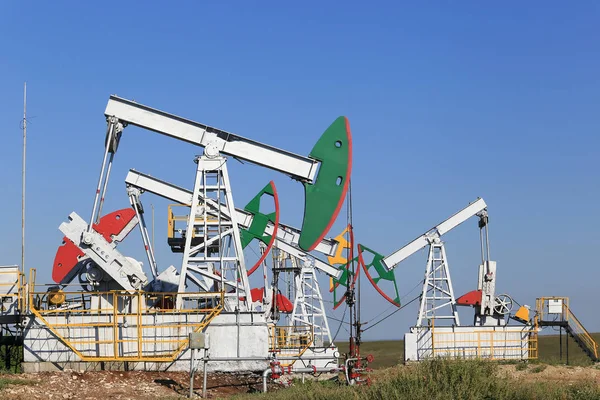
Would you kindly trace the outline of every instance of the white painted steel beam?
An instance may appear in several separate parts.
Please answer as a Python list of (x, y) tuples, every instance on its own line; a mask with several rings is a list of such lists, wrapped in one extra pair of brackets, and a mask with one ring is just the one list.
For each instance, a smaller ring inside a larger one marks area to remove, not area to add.
[[(125, 180), (126, 184), (147, 192), (163, 197), (180, 204), (191, 205), (192, 197), (192, 192), (188, 190), (169, 183), (135, 170), (130, 170), (127, 175)], [(278, 240), (295, 246), (298, 244), (300, 233), (299, 229), (280, 223), (276, 236)], [(314, 250), (328, 256), (334, 256), (338, 245), (336, 241), (324, 237)], [(252, 214), (242, 209), (236, 208), (238, 224), (244, 228), (248, 228), (251, 224), (253, 218)], [(274, 228), (273, 224), (269, 223), (266, 228), (265, 233), (272, 235)], [(228, 212), (225, 206), (221, 206), (221, 212), (228, 217)]]
[(210, 144), (215, 145), (220, 153), (231, 156), (284, 173), (298, 180), (312, 182), (317, 174), (319, 161), (257, 142), (234, 134), (149, 107), (117, 96), (111, 95), (105, 110), (105, 117), (115, 117), (122, 123), (136, 126), (162, 134), (193, 144), (204, 147)]
[(458, 226), (473, 216), (481, 214), (486, 210), (487, 206), (484, 200), (479, 198), (460, 211), (403, 247), (383, 259), (382, 261), (385, 267), (389, 270), (393, 269), (401, 262), (413, 254), (430, 244), (432, 240), (436, 239)]

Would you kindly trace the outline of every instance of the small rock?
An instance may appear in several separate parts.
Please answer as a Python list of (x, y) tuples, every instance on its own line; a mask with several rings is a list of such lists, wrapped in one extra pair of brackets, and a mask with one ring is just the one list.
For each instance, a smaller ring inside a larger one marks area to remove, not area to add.
[(74, 374), (72, 377), (73, 380), (76, 380), (77, 378), (76, 374), (75, 376)]

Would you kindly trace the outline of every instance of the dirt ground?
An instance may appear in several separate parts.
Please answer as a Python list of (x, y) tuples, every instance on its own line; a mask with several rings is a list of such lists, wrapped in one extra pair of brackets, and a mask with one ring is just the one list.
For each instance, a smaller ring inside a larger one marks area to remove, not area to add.
[[(0, 391), (0, 400), (37, 400), (88, 399), (92, 400), (125, 399), (137, 400), (148, 399), (181, 399), (187, 396), (189, 389), (189, 375), (184, 372), (130, 372), (105, 371), (83, 373), (69, 372), (33, 373), (10, 375), (0, 375), (7, 379), (23, 381), (23, 384), (9, 384)], [(600, 367), (575, 367), (538, 364), (530, 364), (520, 367), (516, 364), (500, 365), (501, 374), (523, 381), (559, 381), (567, 384), (582, 381), (594, 381), (600, 386)], [(216, 373), (208, 375), (208, 398), (221, 398), (239, 394), (260, 391), (262, 387), (262, 377), (258, 374), (237, 374)], [(196, 377), (194, 385), (196, 394), (200, 396), (202, 388), (202, 375)], [(282, 385), (270, 384), (269, 390), (280, 389)]]
[(527, 364), (525, 369), (519, 370), (516, 365), (501, 365), (500, 368), (501, 373), (518, 380), (526, 381), (558, 381), (566, 383), (564, 384), (586, 381), (591, 382), (595, 382), (600, 386), (600, 366), (587, 366), (589, 367), (557, 365), (534, 364)]
[[(81, 399), (99, 400), (112, 399), (130, 399), (134, 400), (151, 399), (175, 399), (187, 397), (189, 390), (189, 374), (184, 372), (137, 372), (102, 371), (81, 373), (71, 372), (29, 373), (14, 375), (4, 375), (7, 379), (25, 380), (28, 384), (8, 384), (4, 389), (0, 389), (0, 399), (7, 400), (33, 400), (42, 399), (46, 400)], [(227, 397), (232, 395), (262, 390), (262, 377), (258, 374), (234, 374), (216, 373), (208, 375), (208, 394), (209, 398)], [(201, 395), (202, 389), (202, 374), (195, 377), (194, 383), (195, 395)]]

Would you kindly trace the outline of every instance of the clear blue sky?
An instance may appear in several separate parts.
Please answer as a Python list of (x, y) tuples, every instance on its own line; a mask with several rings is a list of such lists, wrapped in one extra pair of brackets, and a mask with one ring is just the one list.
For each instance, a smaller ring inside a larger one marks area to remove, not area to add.
[[(53, 257), (62, 237), (57, 227), (74, 210), (88, 219), (102, 155), (105, 126), (103, 113), (109, 94), (116, 94), (298, 153), (307, 154), (325, 128), (340, 114), (349, 117), (354, 137), (354, 218), (357, 240), (387, 255), (480, 196), (489, 204), (492, 258), (498, 261), (498, 289), (531, 306), (538, 295), (569, 295), (575, 312), (591, 330), (599, 331), (598, 304), (599, 199), (600, 7), (597, 2), (511, 2), (500, 5), (478, 2), (348, 2), (343, 5), (321, 2), (144, 2), (32, 2), (0, 1), (0, 120), (2, 128), (1, 169), (3, 221), (0, 230), (0, 263), (20, 263), (20, 192), (22, 85), (27, 80), (29, 91), (27, 268), (36, 267), (40, 278), (49, 281)], [(130, 167), (187, 187), (192, 187), (193, 157), (200, 149), (129, 127), (117, 154), (106, 211), (128, 206), (123, 180)], [(231, 174), (237, 205), (243, 205), (271, 178), (280, 190), (284, 222), (299, 225), (304, 197), (301, 186), (270, 170), (232, 163)], [(445, 240), (457, 295), (475, 289), (480, 244), (475, 220), (449, 233)], [(400, 338), (417, 317), (412, 305), (367, 333), (365, 339)], [(166, 203), (150, 196), (144, 202), (155, 204), (157, 249), (161, 269), (179, 262), (166, 248)], [(403, 295), (422, 278), (427, 254), (419, 252), (395, 270)], [(388, 305), (370, 289), (365, 289), (363, 318), (368, 321)], [(121, 248), (143, 261), (137, 232)], [(340, 219), (333, 229), (335, 235), (345, 223)], [(464, 310), (465, 321), (471, 320), (471, 310)]]

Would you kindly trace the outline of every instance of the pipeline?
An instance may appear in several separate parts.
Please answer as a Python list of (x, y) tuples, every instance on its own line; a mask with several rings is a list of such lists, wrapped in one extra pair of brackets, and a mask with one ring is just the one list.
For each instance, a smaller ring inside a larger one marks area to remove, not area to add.
[[(210, 362), (215, 361), (271, 361), (274, 359), (271, 357), (217, 357), (213, 358), (209, 356), (206, 361)], [(288, 361), (307, 360), (330, 360), (334, 357), (328, 356), (316, 356), (312, 357), (277, 357), (276, 360)], [(204, 361), (206, 359), (203, 358), (199, 360)]]
[[(346, 368), (341, 367), (335, 367), (331, 368), (323, 367), (319, 367), (311, 366), (313, 367), (297, 368), (288, 367), (288, 374), (299, 373), (310, 373), (314, 374), (327, 372), (331, 373), (340, 371)], [(272, 362), (270, 368), (264, 370), (262, 375), (263, 379), (263, 393), (267, 393), (268, 388), (267, 381), (270, 374), (273, 378), (277, 378), (285, 373), (285, 369), (281, 367), (278, 362)]]
[(374, 358), (371, 354), (366, 357), (354, 358), (350, 358), (346, 359), (344, 366), (344, 370), (346, 381), (348, 385), (361, 384), (365, 383), (370, 386), (370, 379), (368, 378), (365, 380), (361, 379), (361, 372), (369, 372), (370, 368), (363, 367), (354, 365), (351, 366), (350, 364), (356, 362), (364, 361), (368, 364), (373, 362)]
[(352, 385), (353, 384), (350, 379), (348, 374), (349, 366), (349, 362), (354, 361), (358, 361), (358, 358), (348, 358), (347, 360), (346, 358), (344, 372), (345, 373), (346, 381), (348, 385)]
[(269, 368), (265, 370), (262, 375), (263, 379), (263, 393), (267, 393), (267, 382), (268, 376), (272, 374), (272, 372), (271, 368)]

